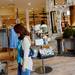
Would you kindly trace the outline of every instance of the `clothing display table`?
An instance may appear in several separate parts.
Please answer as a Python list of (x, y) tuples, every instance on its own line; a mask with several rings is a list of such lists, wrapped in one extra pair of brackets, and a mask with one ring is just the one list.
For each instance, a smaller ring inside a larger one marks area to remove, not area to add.
[(39, 39), (35, 40), (36, 49), (38, 50), (37, 59), (40, 59), (42, 64), (43, 65), (35, 69), (35, 73), (36, 72), (40, 74), (43, 74), (48, 73), (52, 71), (52, 68), (48, 66), (45, 66), (44, 62), (45, 64), (44, 59), (45, 59), (49, 58), (54, 57), (54, 50), (53, 50), (51, 46), (50, 48), (50, 44), (46, 44), (44, 39)]
[(48, 73), (52, 71), (52, 68), (49, 66), (45, 66), (44, 61), (44, 59), (47, 59), (55, 56), (53, 55), (50, 56), (41, 58), (37, 58), (37, 59), (41, 59), (42, 64), (43, 65), (35, 69), (35, 73), (36, 72), (40, 74), (43, 74)]

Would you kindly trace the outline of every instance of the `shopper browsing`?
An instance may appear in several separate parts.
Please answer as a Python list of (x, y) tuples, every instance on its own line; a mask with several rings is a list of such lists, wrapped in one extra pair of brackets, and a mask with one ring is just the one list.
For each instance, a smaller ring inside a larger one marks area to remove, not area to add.
[(19, 42), (17, 47), (18, 51), (17, 62), (18, 60), (18, 75), (30, 75), (32, 69), (33, 63), (31, 57), (30, 55), (29, 57), (31, 43), (30, 36), (30, 35), (26, 28), (21, 24), (16, 24), (14, 27), (14, 29), (18, 36)]

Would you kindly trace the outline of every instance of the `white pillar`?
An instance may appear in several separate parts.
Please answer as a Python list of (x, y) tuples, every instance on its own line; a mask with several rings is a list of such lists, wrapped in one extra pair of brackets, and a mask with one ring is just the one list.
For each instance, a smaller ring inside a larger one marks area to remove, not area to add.
[(47, 21), (48, 27), (48, 31), (49, 37), (52, 33), (51, 30), (50, 19), (49, 6), (49, 0), (46, 0), (46, 12), (49, 13), (47, 16)]
[(30, 32), (29, 20), (29, 12), (27, 8), (26, 11), (26, 26), (28, 31)]
[(58, 24), (57, 28), (57, 32), (61, 34), (62, 32), (61, 20), (61, 10), (57, 10), (57, 26)]
[(2, 17), (0, 15), (0, 29), (2, 26)]
[(17, 7), (16, 12), (16, 24), (19, 24), (20, 22), (19, 15), (19, 11)]
[[(0, 50), (2, 47), (2, 36), (0, 32)], [(0, 29), (2, 26), (2, 17), (0, 15)]]
[(52, 36), (52, 32), (51, 21), (51, 17), (50, 12), (52, 11), (53, 7), (53, 1), (51, 0), (46, 0), (46, 10), (48, 13), (47, 18), (48, 28), (49, 36), (51, 37)]

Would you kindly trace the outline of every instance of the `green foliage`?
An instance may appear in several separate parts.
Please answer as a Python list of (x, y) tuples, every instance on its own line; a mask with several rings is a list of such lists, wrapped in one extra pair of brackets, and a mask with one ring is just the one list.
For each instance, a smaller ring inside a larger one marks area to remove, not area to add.
[(73, 35), (73, 31), (71, 27), (70, 29), (69, 27), (65, 29), (63, 34), (63, 38), (69, 38)]
[(75, 28), (71, 27), (73, 28), (70, 27), (68, 27), (64, 30), (63, 37), (64, 38), (68, 38), (72, 37), (75, 38)]
[(75, 29), (73, 29), (73, 36), (75, 39)]

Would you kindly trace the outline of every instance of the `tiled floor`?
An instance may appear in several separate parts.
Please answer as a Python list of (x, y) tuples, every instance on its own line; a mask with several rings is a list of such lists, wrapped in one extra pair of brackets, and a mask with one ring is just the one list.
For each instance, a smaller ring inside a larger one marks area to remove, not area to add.
[[(75, 57), (69, 57), (61, 56), (57, 56), (55, 57), (49, 58), (44, 60), (44, 64), (47, 66), (53, 67), (52, 68), (53, 70), (49, 73), (45, 74), (41, 74), (34, 72), (35, 70), (35, 68), (39, 67), (40, 65), (41, 67), (41, 60), (37, 60), (39, 59), (35, 60), (34, 58), (34, 70), (31, 74), (32, 75), (75, 75)], [(9, 69), (8, 73), (9, 71), (9, 75), (17, 75), (17, 70), (16, 69), (17, 65), (15, 64), (14, 63), (15, 67), (13, 65), (13, 70), (10, 66)]]

